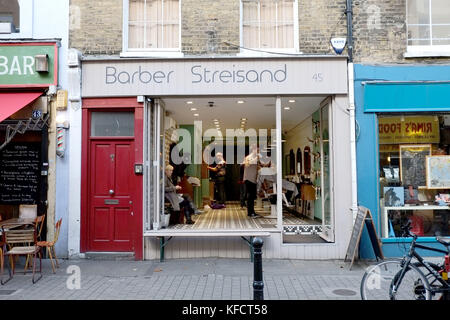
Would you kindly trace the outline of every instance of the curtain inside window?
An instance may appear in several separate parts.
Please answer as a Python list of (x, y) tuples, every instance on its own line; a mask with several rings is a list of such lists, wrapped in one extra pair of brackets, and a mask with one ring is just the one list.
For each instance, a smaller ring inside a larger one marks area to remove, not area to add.
[(243, 46), (251, 48), (294, 48), (294, 0), (245, 0), (243, 3)]
[(243, 1), (243, 46), (250, 48), (259, 48), (259, 15), (258, 8), (259, 6), (257, 1)]
[(164, 20), (163, 33), (164, 31), (164, 38), (163, 36), (164, 41), (163, 46), (166, 48), (178, 48), (179, 46), (179, 0), (164, 0), (164, 10), (163, 14)]
[(134, 49), (146, 49), (179, 48), (179, 0), (129, 0), (129, 18), (128, 41), (129, 48)]
[(145, 27), (144, 10), (144, 0), (129, 0), (129, 14), (128, 37), (128, 48), (144, 48), (144, 31)]

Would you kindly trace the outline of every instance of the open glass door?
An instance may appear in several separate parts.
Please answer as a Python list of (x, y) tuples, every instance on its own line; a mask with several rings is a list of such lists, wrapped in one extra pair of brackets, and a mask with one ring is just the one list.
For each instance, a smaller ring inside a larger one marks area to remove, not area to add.
[(331, 158), (332, 144), (330, 131), (332, 133), (331, 112), (330, 103), (331, 105), (331, 99), (326, 99), (321, 105), (321, 134), (322, 148), (321, 146), (322, 162), (321, 169), (322, 175), (322, 179), (321, 183), (322, 187), (322, 210), (323, 214), (322, 223), (322, 233), (319, 235), (328, 242), (334, 242), (335, 238), (334, 233), (334, 220), (332, 192), (332, 187), (333, 183), (332, 178), (332, 165)]

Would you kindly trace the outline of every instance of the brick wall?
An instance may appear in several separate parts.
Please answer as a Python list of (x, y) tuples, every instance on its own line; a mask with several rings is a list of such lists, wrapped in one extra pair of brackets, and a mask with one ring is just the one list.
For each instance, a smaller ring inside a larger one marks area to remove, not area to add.
[[(182, 51), (188, 55), (234, 55), (240, 50), (235, 46), (240, 44), (240, 20), (240, 0), (182, 0), (181, 13), (181, 39)], [(108, 55), (118, 55), (122, 49), (122, 0), (100, 0), (96, 1), (84, 0), (71, 0), (71, 14), (70, 47), (79, 49), (83, 54)], [(317, 0), (311, 1), (299, 0), (299, 32), (300, 50), (307, 54), (333, 54), (329, 41), (332, 36), (346, 36), (345, 5), (345, 0), (334, 1), (326, 0)]]
[[(311, 1), (299, 0), (299, 41), (300, 51), (306, 54), (335, 54), (329, 41), (333, 37), (346, 37), (347, 33), (347, 26), (345, 12), (346, 0), (315, 0)], [(343, 54), (347, 54), (345, 50)]]
[[(430, 58), (406, 59), (402, 56), (406, 51), (406, 0), (353, 0), (354, 63), (449, 63), (449, 58)], [(240, 50), (233, 45), (239, 45), (240, 0), (181, 0), (181, 41), (182, 51), (187, 55), (234, 55)], [(97, 54), (118, 55), (122, 49), (122, 0), (71, 0), (71, 17), (70, 46), (79, 49), (85, 54)], [(346, 37), (347, 22), (345, 12), (347, 0), (298, 0), (299, 14), (299, 40), (300, 50), (305, 54), (334, 54), (329, 41), (333, 37)]]
[(79, 50), (84, 54), (101, 55), (115, 55), (120, 53), (122, 49), (122, 0), (70, 0), (70, 22), (69, 45), (71, 48), (75, 48)]
[(406, 23), (406, 0), (354, 0), (353, 5), (354, 18), (353, 21), (354, 46), (354, 63), (448, 63), (450, 60), (445, 58), (404, 58), (403, 55), (406, 51), (407, 44)]

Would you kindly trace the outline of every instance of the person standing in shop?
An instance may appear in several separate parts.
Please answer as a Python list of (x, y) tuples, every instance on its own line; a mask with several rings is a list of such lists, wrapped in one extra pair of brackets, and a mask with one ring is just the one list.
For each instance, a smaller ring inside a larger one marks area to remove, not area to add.
[(210, 166), (206, 167), (211, 171), (215, 172), (215, 185), (217, 197), (216, 202), (216, 204), (220, 205), (220, 208), (225, 208), (226, 197), (225, 190), (225, 183), (226, 167), (226, 163), (223, 157), (223, 153), (218, 152), (216, 155), (216, 164), (214, 167)]
[(245, 166), (244, 164), (245, 158), (244, 156), (243, 163), (240, 165), (239, 170), (239, 180), (238, 182), (240, 190), (240, 204), (241, 208), (247, 207), (246, 206), (246, 196), (247, 198), (246, 192), (246, 188), (244, 178), (244, 174)]
[(250, 154), (245, 158), (244, 163), (244, 170), (243, 179), (245, 184), (247, 195), (247, 213), (248, 217), (255, 218), (260, 216), (256, 214), (254, 208), (254, 202), (256, 198), (257, 186), (257, 182), (258, 168), (260, 157), (258, 148), (255, 143), (250, 146)]

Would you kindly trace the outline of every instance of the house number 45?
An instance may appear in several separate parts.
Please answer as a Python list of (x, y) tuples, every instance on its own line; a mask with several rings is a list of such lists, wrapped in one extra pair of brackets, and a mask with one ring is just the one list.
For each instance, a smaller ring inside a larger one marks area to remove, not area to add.
[(315, 73), (312, 78), (315, 82), (322, 82), (323, 80), (323, 74), (321, 73)]

